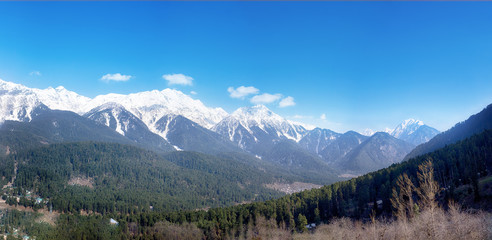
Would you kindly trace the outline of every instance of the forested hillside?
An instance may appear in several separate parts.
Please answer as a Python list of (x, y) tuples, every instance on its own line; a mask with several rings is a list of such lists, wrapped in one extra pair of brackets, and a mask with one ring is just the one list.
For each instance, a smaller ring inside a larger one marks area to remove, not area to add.
[(119, 220), (129, 226), (133, 223), (140, 223), (145, 222), (150, 224), (138, 224), (137, 230), (133, 234), (150, 237), (153, 233), (145, 231), (155, 223), (161, 221), (168, 221), (174, 223), (192, 222), (205, 231), (209, 237), (215, 238), (229, 234), (233, 234), (249, 224), (256, 224), (257, 219), (263, 218), (275, 221), (276, 225), (294, 229), (301, 224), (326, 222), (336, 217), (350, 217), (354, 219), (368, 218), (373, 210), (379, 216), (383, 215), (390, 216), (393, 210), (390, 200), (392, 196), (392, 191), (396, 186), (396, 180), (404, 172), (416, 183), (418, 165), (427, 160), (431, 161), (434, 167), (434, 174), (442, 190), (438, 197), (439, 202), (444, 205), (451, 199), (459, 201), (472, 201), (466, 203), (470, 208), (476, 203), (476, 207), (485, 206), (491, 202), (490, 190), (480, 187), (480, 178), (488, 175), (492, 166), (492, 130), (488, 130), (482, 133), (436, 151), (384, 169), (347, 181), (286, 196), (279, 199), (225, 208), (211, 209), (207, 211), (184, 211), (168, 213), (146, 213), (130, 216), (120, 216)]
[[(65, 212), (93, 211), (100, 213), (115, 213), (126, 214), (151, 211), (163, 211), (223, 206), (245, 201), (264, 200), (281, 196), (281, 194), (263, 187), (265, 183), (273, 182), (274, 178), (261, 171), (233, 159), (225, 159), (192, 152), (177, 152), (163, 157), (152, 152), (125, 145), (88, 142), (80, 143), (54, 144), (32, 150), (21, 151), (1, 161), (0, 170), (5, 178), (4, 183), (15, 178), (14, 184), (17, 194), (22, 196), (29, 189), (43, 198), (49, 199), (48, 205), (52, 205), (53, 209)], [(13, 173), (15, 163), (17, 167), (17, 174)]]
[(492, 103), (480, 112), (476, 114), (471, 116), (466, 120), (455, 125), (455, 126), (448, 130), (435, 136), (435, 137), (428, 142), (418, 146), (407, 155), (404, 160), (407, 160), (432, 151), (436, 150), (445, 146), (479, 133), (487, 129), (492, 129)]

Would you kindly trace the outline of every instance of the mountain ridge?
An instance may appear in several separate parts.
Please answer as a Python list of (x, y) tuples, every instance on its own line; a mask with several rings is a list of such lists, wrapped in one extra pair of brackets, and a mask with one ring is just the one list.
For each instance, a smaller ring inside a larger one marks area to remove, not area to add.
[(448, 130), (437, 135), (427, 143), (418, 146), (407, 155), (404, 159), (405, 160), (419, 156), (430, 152), (437, 149), (464, 139), (473, 135), (473, 134), (477, 134), (487, 129), (492, 129), (492, 104), (490, 104), (481, 111), (471, 116), (467, 119), (457, 124)]

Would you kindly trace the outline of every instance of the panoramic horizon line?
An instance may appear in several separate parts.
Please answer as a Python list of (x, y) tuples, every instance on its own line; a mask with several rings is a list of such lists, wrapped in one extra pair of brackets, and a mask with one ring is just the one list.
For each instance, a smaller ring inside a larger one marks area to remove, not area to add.
[[(272, 112), (278, 115), (284, 119), (293, 123), (300, 125), (308, 130), (312, 130), (316, 128), (329, 130), (334, 132), (343, 134), (349, 132), (353, 131), (365, 136), (371, 136), (378, 132), (382, 132), (391, 134), (398, 126), (405, 122), (409, 120), (414, 120), (418, 121), (423, 122), (422, 120), (416, 118), (410, 117), (403, 120), (394, 127), (385, 127), (385, 129), (374, 130), (370, 128), (366, 128), (363, 130), (358, 130), (350, 129), (346, 131), (342, 131), (338, 132), (331, 129), (322, 127), (312, 124), (308, 124), (298, 120), (292, 120), (292, 117), (288, 117), (282, 116), (274, 112), (264, 104), (258, 103), (254, 103), (250, 102), (251, 106), (243, 106), (236, 109), (230, 113), (221, 107), (209, 107), (204, 104), (200, 99), (191, 97), (195, 94), (187, 94), (182, 91), (175, 88), (166, 87), (161, 90), (155, 89), (138, 92), (134, 92), (126, 94), (112, 92), (103, 94), (96, 95), (95, 97), (88, 97), (77, 92), (73, 90), (68, 89), (62, 85), (56, 86), (58, 87), (49, 86), (43, 89), (41, 88), (35, 88), (26, 86), (26, 85), (10, 81), (0, 78), (0, 81), (17, 85), (19, 85), (25, 88), (32, 89), (43, 90), (54, 89), (56, 90), (61, 88), (67, 91), (75, 93), (79, 96), (93, 100), (100, 96), (117, 95), (124, 96), (135, 95), (141, 93), (152, 92), (156, 91), (158, 92), (162, 92), (166, 90), (171, 90), (177, 92), (186, 96), (192, 99), (200, 102), (208, 108), (220, 109), (227, 113), (227, 115), (232, 115), (236, 111), (242, 108), (252, 108), (258, 106), (263, 106)], [(371, 135), (364, 134), (369, 130), (373, 132)], [(425, 124), (425, 122), (424, 125), (429, 126)], [(441, 132), (443, 131), (437, 130)]]

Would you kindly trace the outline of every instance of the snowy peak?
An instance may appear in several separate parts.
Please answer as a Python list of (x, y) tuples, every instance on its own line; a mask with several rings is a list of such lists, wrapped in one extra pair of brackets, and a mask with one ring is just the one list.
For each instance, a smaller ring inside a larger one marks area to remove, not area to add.
[(28, 88), (23, 85), (5, 81), (1, 79), (0, 80), (0, 90), (2, 94), (15, 92), (17, 93), (29, 91), (29, 88)]
[(52, 109), (73, 111), (80, 114), (84, 112), (77, 111), (80, 107), (86, 104), (91, 99), (81, 96), (74, 92), (69, 91), (60, 86), (55, 89), (51, 87), (44, 89), (29, 88), (20, 84), (4, 81), (0, 79), (0, 120), (31, 121), (30, 112), (41, 103)]
[(191, 97), (177, 90), (171, 89), (165, 89), (161, 91), (156, 90), (136, 93), (126, 95), (120, 94), (109, 94), (97, 96), (93, 99), (80, 95), (61, 86), (55, 88), (51, 87), (44, 89), (29, 88), (20, 84), (4, 81), (0, 79), (0, 120), (6, 120), (29, 121), (29, 111), (39, 103), (43, 103), (51, 109), (71, 111), (82, 115), (97, 107), (111, 102), (119, 104), (143, 121), (148, 127), (152, 129), (153, 124), (163, 116), (169, 114), (181, 115), (209, 129), (228, 115), (222, 108), (211, 108), (207, 107), (199, 100), (192, 99)]
[(6, 120), (20, 121), (24, 122), (28, 122), (32, 120), (32, 116), (31, 115), (34, 109), (41, 104), (35, 93), (28, 88), (22, 85), (4, 81), (0, 79), (0, 123)]
[(242, 121), (247, 121), (247, 122), (260, 124), (265, 122), (269, 122), (271, 123), (275, 122), (277, 123), (286, 121), (285, 119), (278, 115), (274, 113), (265, 106), (263, 105), (255, 105), (257, 106), (249, 107), (242, 107), (233, 112), (231, 115), (232, 116)]
[(424, 125), (425, 124), (421, 121), (410, 118), (404, 121), (395, 128), (391, 134), (393, 136), (397, 138), (399, 138), (403, 135), (409, 135), (416, 131), (419, 127)]
[(46, 89), (31, 89), (36, 95), (38, 99), (50, 108), (53, 109), (71, 111), (78, 113), (80, 115), (86, 112), (81, 110), (91, 99), (87, 97), (82, 96), (72, 91), (67, 90), (62, 86), (58, 86), (60, 87), (54, 88), (50, 87)]
[(91, 110), (86, 114), (84, 116), (97, 122), (101, 124), (109, 127), (124, 136), (131, 129), (135, 130), (135, 122), (140, 122), (134, 115), (129, 112), (122, 106), (114, 102), (110, 102), (97, 107)]
[(366, 129), (359, 134), (361, 134), (365, 136), (368, 136), (369, 137), (376, 133), (377, 132), (371, 129), (368, 128)]
[[(252, 133), (254, 132), (253, 128), (260, 128), (263, 132), (276, 135), (277, 138), (284, 138), (292, 140), (298, 142), (307, 132), (305, 128), (299, 125), (292, 124), (291, 122), (269, 110), (266, 106), (262, 105), (258, 105), (250, 107), (244, 107), (240, 108), (233, 112), (230, 116), (238, 121), (248, 132)], [(235, 122), (230, 119), (226, 121)]]
[(268, 153), (268, 149), (278, 143), (287, 140), (292, 140), (296, 142), (300, 141), (307, 131), (303, 126), (294, 124), (282, 117), (276, 114), (263, 105), (257, 105), (250, 107), (243, 107), (238, 109), (214, 126), (212, 130), (220, 135), (224, 138), (233, 142), (237, 147), (260, 156)]
[(315, 128), (307, 133), (299, 142), (300, 145), (307, 150), (317, 155), (330, 144), (336, 140), (341, 134), (332, 131), (328, 129)]
[(126, 110), (123, 106), (117, 103), (113, 102), (107, 102), (109, 103), (105, 103), (95, 108), (86, 113), (89, 114), (96, 112), (107, 110), (117, 110), (121, 112), (121, 111)]
[(400, 124), (392, 131), (390, 135), (394, 137), (399, 139), (404, 140), (412, 144), (417, 145), (427, 142), (440, 132), (439, 131), (429, 126), (425, 125), (423, 121), (412, 119), (407, 119)]
[(157, 150), (162, 150), (167, 151), (172, 149), (172, 146), (164, 139), (158, 135), (150, 131), (146, 125), (138, 118), (121, 105), (113, 102), (109, 102), (95, 108), (84, 114), (84, 116), (102, 125), (104, 125), (112, 129), (118, 133), (137, 143), (139, 143), (147, 147), (151, 147)]
[(224, 118), (228, 114), (221, 108), (208, 108), (199, 100), (192, 99), (191, 97), (177, 90), (169, 89), (165, 89), (161, 91), (155, 90), (136, 93), (127, 95), (117, 94), (110, 94), (97, 96), (89, 104), (91, 108), (98, 106), (107, 102), (117, 102), (123, 106), (138, 117), (152, 129), (152, 127), (159, 119), (168, 114), (181, 115), (197, 123), (206, 128), (210, 128)]

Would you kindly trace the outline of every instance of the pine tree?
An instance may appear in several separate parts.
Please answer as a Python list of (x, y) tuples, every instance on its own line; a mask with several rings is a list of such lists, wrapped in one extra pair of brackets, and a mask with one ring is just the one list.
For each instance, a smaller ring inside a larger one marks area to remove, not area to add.
[(298, 217), (298, 223), (297, 225), (298, 231), (302, 233), (303, 232), (307, 231), (307, 229), (306, 225), (308, 224), (307, 219), (303, 214), (299, 214)]

